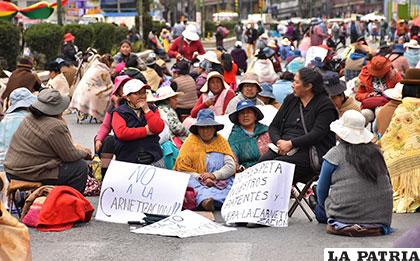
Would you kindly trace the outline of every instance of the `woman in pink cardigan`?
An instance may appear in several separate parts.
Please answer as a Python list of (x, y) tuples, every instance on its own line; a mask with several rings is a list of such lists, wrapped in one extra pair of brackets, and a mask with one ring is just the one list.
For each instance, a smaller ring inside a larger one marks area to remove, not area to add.
[(95, 153), (101, 156), (101, 158), (113, 157), (111, 156), (114, 152), (115, 143), (113, 136), (109, 135), (111, 131), (111, 115), (114, 108), (118, 107), (120, 102), (122, 98), (122, 90), (125, 83), (131, 79), (128, 75), (123, 75), (121, 76), (117, 76), (114, 82), (114, 87), (111, 96), (110, 103), (106, 112), (105, 117), (101, 125), (95, 138)]

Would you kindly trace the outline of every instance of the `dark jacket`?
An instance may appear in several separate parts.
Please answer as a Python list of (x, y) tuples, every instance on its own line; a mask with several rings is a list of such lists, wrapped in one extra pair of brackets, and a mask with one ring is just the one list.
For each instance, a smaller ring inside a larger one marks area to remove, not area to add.
[(24, 64), (18, 64), (16, 69), (14, 70), (7, 83), (6, 88), (1, 97), (3, 100), (9, 97), (10, 93), (14, 90), (21, 87), (25, 87), (32, 92), (39, 91), (41, 88), (41, 81), (38, 77), (35, 72), (32, 71), (32, 66)]
[(76, 58), (75, 56), (77, 52), (77, 50), (73, 43), (65, 43), (63, 46), (63, 51), (62, 49), (63, 54), (63, 58), (64, 60), (69, 62), (75, 65), (77, 65)]
[(244, 49), (235, 47), (231, 52), (231, 55), (233, 60), (243, 72), (246, 72), (247, 68), (247, 55)]
[[(140, 154), (148, 153), (153, 156), (153, 163), (161, 159), (163, 155), (159, 142), (159, 135), (148, 135), (143, 138), (131, 140), (123, 140), (118, 137), (118, 132), (114, 131), (116, 133), (115, 138), (116, 144), (115, 153), (117, 157), (117, 160), (128, 162), (137, 163), (143, 163), (139, 158)], [(148, 123), (146, 119), (146, 115), (142, 113), (139, 118), (134, 111), (125, 103), (120, 106), (114, 110), (113, 117), (116, 112), (121, 117), (122, 117), (125, 123), (128, 128), (134, 128), (145, 127)], [(154, 106), (150, 106), (150, 110), (154, 113), (158, 109)], [(113, 121), (113, 128), (114, 126), (114, 119)]]
[(141, 72), (139, 69), (132, 67), (128, 67), (121, 73), (124, 75), (126, 75), (130, 77), (130, 78), (137, 79), (141, 81), (146, 84), (147, 82), (146, 78), (145, 77)]
[[(320, 161), (322, 161), (322, 156), (326, 154), (326, 152), (336, 144), (335, 134), (330, 129), (330, 123), (337, 119), (338, 119), (338, 112), (331, 100), (326, 94), (315, 95), (303, 111), (305, 123), (308, 133), (291, 139), (293, 147), (304, 148), (308, 148), (311, 146), (316, 146)], [(274, 144), (285, 135), (284, 130), (284, 126), (286, 122), (289, 123), (294, 122), (298, 127), (302, 128), (302, 120), (292, 119), (287, 117), (291, 112), (296, 110), (299, 111), (300, 99), (292, 94), (289, 94), (284, 100), (284, 102), (269, 127), (269, 132), (271, 139)]]

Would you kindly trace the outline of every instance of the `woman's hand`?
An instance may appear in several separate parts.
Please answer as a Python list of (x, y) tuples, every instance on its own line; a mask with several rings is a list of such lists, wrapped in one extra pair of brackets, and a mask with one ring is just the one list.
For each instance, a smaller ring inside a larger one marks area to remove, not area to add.
[(147, 135), (154, 135), (154, 133), (150, 131), (149, 127), (147, 124), (145, 127), (147, 131)]
[(137, 103), (137, 107), (142, 109), (145, 114), (150, 110), (146, 100), (141, 100)]
[(215, 98), (209, 98), (205, 103), (205, 105), (207, 108), (215, 104)]
[(100, 151), (101, 148), (103, 143), (101, 142), (103, 141), (97, 140), (95, 142), (95, 150), (96, 152)]
[(206, 173), (202, 173), (200, 176), (200, 178), (202, 181), (206, 181), (207, 179), (216, 180), (216, 178), (214, 174), (205, 172)]
[(278, 148), (280, 156), (281, 155), (286, 155), (293, 147), (293, 145), (291, 141), (290, 140), (286, 141), (287, 140), (280, 140), (282, 139), (278, 140), (276, 144)]

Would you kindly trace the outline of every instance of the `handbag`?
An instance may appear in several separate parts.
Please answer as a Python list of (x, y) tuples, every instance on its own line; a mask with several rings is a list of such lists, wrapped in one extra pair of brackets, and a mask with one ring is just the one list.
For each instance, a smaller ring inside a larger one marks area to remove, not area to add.
[[(316, 172), (319, 172), (321, 167), (319, 158), (317, 150), (315, 146), (311, 146), (309, 149), (309, 153), (310, 165), (311, 169)], [(303, 113), (302, 104), (299, 105), (301, 119), (305, 134), (307, 134), (308, 133), (305, 122)]]

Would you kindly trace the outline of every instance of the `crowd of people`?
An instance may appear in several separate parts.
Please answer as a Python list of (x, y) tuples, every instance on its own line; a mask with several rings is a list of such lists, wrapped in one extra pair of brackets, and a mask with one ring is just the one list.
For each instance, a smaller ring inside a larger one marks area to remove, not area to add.
[[(216, 50), (205, 50), (195, 27), (179, 23), (170, 30), (165, 27), (158, 38), (152, 30), (148, 41), (158, 50), (142, 59), (133, 52), (130, 40), (122, 41), (115, 56), (93, 54), (81, 73), (81, 77), (71, 76), (66, 68), (72, 67), (72, 59), (61, 57), (49, 63), (50, 81), (44, 86), (32, 71), (31, 58), (23, 57), (10, 77), (3, 95), (5, 114), (0, 123), (0, 170), (6, 171), (8, 179), (36, 181), (46, 185), (67, 185), (83, 193), (90, 178), (87, 161), (94, 153), (104, 160), (115, 159), (121, 161), (155, 166), (191, 174), (188, 186), (195, 191), (196, 209), (220, 210), (237, 174), (262, 161), (278, 160), (295, 164), (293, 183), (305, 183), (320, 176), (309, 200), (319, 222), (326, 223), (328, 233), (347, 235), (382, 235), (391, 233), (392, 212), (408, 213), (420, 210), (420, 67), (420, 50), (417, 26), (403, 27), (391, 23), (390, 29), (373, 21), (369, 30), (374, 38), (377, 30), (382, 41), (378, 49), (369, 44), (359, 21), (352, 21), (347, 30), (345, 24), (327, 23), (326, 19), (314, 19), (305, 31), (302, 25), (290, 22), (280, 38), (273, 37), (261, 23), (235, 27), (237, 42), (230, 52), (223, 47), (223, 37), (218, 36)], [(94, 152), (74, 143), (63, 114), (77, 112), (79, 121), (89, 115), (102, 123), (94, 139)], [(338, 54), (328, 41), (335, 37), (346, 47), (339, 58), (343, 60), (341, 67), (334, 64)], [(226, 138), (219, 133), (225, 126), (216, 120), (226, 114), (234, 126)], [(268, 106), (277, 111), (268, 127), (260, 122), (265, 116), (260, 109)], [(163, 51), (176, 61), (169, 69), (166, 62), (160, 55)], [(66, 46), (75, 38), (66, 34)], [(224, 28), (218, 28), (220, 34), (224, 34)]]

